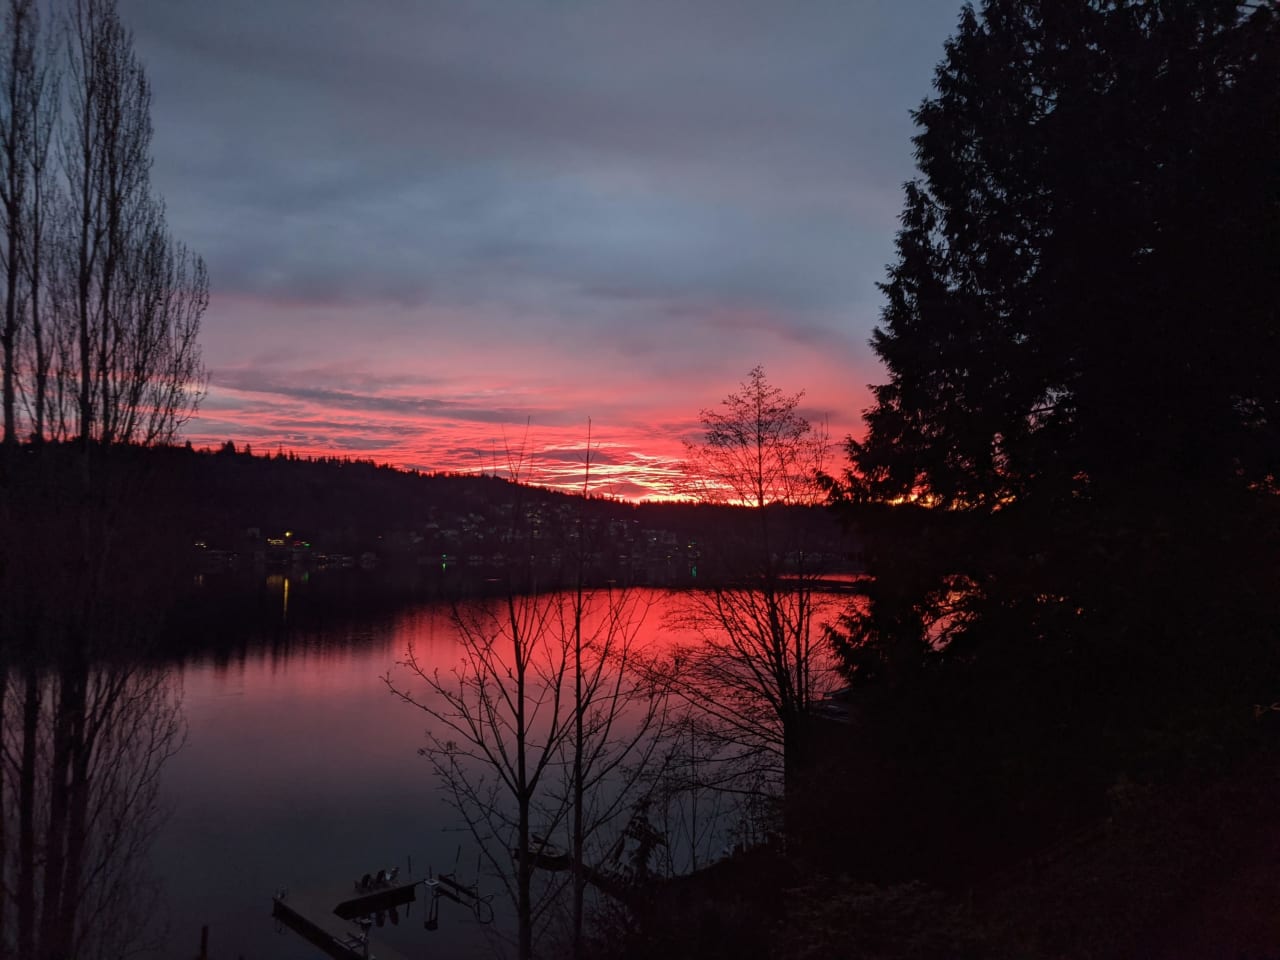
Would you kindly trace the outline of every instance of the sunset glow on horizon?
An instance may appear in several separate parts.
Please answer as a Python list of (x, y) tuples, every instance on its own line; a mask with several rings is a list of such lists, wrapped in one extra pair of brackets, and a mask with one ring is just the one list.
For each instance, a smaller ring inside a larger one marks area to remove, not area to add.
[[(628, 378), (626, 370), (576, 371), (574, 355), (547, 355), (539, 361), (540, 374), (432, 377), (410, 372), (373, 375), (352, 364), (303, 365), (305, 353), (294, 363), (278, 362), (215, 371), (200, 415), (186, 426), (183, 436), (199, 448), (217, 448), (229, 440), (260, 455), (282, 451), (310, 457), (347, 457), (427, 472), (481, 473), (508, 476), (542, 486), (630, 500), (654, 500), (678, 498), (686, 443), (701, 440), (700, 410), (714, 407), (746, 377), (747, 366), (721, 381), (700, 380), (695, 370), (657, 383)], [(793, 370), (781, 363), (765, 369), (775, 384), (788, 392), (805, 392), (801, 411), (817, 427), (827, 429), (834, 467), (846, 435), (860, 433), (859, 412), (867, 403), (866, 391), (848, 383), (848, 369), (819, 355), (808, 362), (800, 350)]]

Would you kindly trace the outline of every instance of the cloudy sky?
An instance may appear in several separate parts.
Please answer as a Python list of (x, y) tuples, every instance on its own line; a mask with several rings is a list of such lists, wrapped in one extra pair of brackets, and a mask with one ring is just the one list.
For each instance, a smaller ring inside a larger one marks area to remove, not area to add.
[(120, 0), (154, 87), (154, 187), (166, 200), (171, 228), (209, 263), (212, 294), (201, 337), (211, 377), (208, 399), (186, 434), (198, 445), (223, 442), (365, 457), (423, 469), (491, 470), (523, 441), (535, 481), (580, 477), (589, 418), (600, 492), (629, 497), (661, 493), (702, 408), (715, 406), (758, 362), (783, 389), (805, 392), (804, 411), (838, 439), (858, 431), (869, 384), (884, 377), (867, 344), (901, 206), (901, 184), (913, 174), (908, 111), (929, 93), (932, 72), (960, 12), (956, 0)]

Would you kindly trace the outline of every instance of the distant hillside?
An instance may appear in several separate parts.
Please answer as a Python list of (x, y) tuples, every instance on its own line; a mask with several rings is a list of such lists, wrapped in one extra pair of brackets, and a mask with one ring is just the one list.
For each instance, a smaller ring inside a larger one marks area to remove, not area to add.
[[(603, 498), (586, 498), (482, 475), (428, 474), (342, 458), (301, 458), (293, 455), (257, 456), (228, 445), (215, 452), (185, 447), (113, 449), (97, 466), (111, 475), (119, 500), (140, 502), (169, 542), (176, 537), (222, 562), (309, 566), (366, 561), (380, 564), (495, 567), (530, 549), (528, 540), (549, 563), (561, 564), (569, 553), (601, 571), (644, 570), (633, 582), (664, 582), (713, 577), (730, 569), (754, 534), (759, 515), (743, 508), (677, 503), (634, 504)], [(828, 512), (818, 508), (788, 508), (777, 528), (787, 530), (787, 550), (802, 550), (807, 565), (817, 560), (827, 569), (848, 569), (857, 563), (856, 545)], [(57, 499), (57, 488), (73, 489), (79, 461), (75, 449), (46, 446), (38, 455), (26, 450), (13, 481)], [(654, 578), (653, 565), (665, 565), (666, 575)]]

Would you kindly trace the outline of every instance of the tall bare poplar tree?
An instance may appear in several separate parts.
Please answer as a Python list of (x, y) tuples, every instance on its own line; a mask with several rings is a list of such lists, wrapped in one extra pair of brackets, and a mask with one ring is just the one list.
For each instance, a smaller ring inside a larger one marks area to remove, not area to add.
[(17, 373), (16, 362), (21, 327), (24, 269), (26, 258), (24, 224), (29, 188), (29, 158), (33, 145), (31, 116), (29, 108), (30, 91), (35, 82), (36, 71), (35, 58), (38, 17), (35, 0), (8, 0), (5, 12), (5, 36), (0, 49), (0, 216), (3, 235), (0, 239), (0, 267), (4, 270), (3, 317), (0, 321), (0, 344), (3, 354), (3, 393), (4, 443), (11, 446), (16, 440), (15, 402)]
[(209, 294), (203, 261), (169, 235), (162, 202), (150, 191), (151, 88), (114, 0), (61, 0), (51, 25), (41, 24), (42, 0), (0, 0), (5, 30), (0, 36), (0, 409), (6, 446), (28, 436), (34, 440), (78, 438), (85, 444), (166, 442), (196, 412), (206, 384), (197, 336)]
[(38, 23), (33, 29), (33, 39), (41, 41), (34, 58), (31, 80), (26, 89), (25, 106), (28, 115), (30, 146), (27, 157), (29, 175), (28, 200), (24, 222), (26, 249), (25, 277), (28, 291), (27, 312), (29, 350), (17, 362), (27, 375), (18, 378), (29, 423), (31, 437), (42, 442), (51, 423), (51, 408), (49, 386), (57, 336), (57, 316), (50, 308), (48, 285), (52, 272), (48, 267), (54, 248), (51, 229), (61, 197), (59, 192), (52, 145), (59, 117), (60, 99), (60, 75), (57, 65), (57, 34), (47, 29), (41, 38)]
[(203, 262), (169, 237), (161, 205), (150, 194), (151, 89), (113, 0), (72, 0), (68, 29), (68, 112), (64, 120), (62, 151), (69, 215), (68, 253), (74, 272), (75, 351), (78, 370), (76, 432), (84, 444), (166, 440), (195, 411), (203, 392), (203, 371), (196, 337), (207, 300), (207, 278)]

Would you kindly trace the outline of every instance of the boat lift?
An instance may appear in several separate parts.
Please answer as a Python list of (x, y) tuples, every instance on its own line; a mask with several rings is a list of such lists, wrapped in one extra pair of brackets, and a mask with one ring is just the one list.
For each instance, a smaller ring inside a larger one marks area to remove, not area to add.
[(374, 927), (383, 927), (388, 921), (394, 926), (400, 923), (402, 909), (417, 900), (417, 887), (423, 886), (429, 897), (424, 928), (432, 932), (439, 927), (439, 901), (443, 898), (457, 903), (468, 909), (479, 924), (488, 924), (494, 921), (493, 895), (482, 895), (477, 884), (467, 884), (458, 879), (455, 863), (455, 871), (416, 880), (400, 880), (399, 867), (366, 874), (345, 891), (331, 886), (326, 890), (295, 892), (280, 888), (272, 897), (272, 915), (281, 924), (288, 927), (334, 960), (403, 960), (398, 953), (381, 944), (371, 945), (370, 934)]
[(424, 928), (430, 931), (438, 930), (439, 923), (439, 900), (443, 898), (453, 901), (469, 909), (479, 924), (491, 924), (495, 918), (492, 903), (493, 895), (481, 896), (477, 885), (466, 885), (457, 880), (455, 874), (441, 874), (423, 881), (424, 885), (432, 893)]
[[(431, 899), (424, 928), (430, 931), (438, 930), (439, 923), (439, 900), (443, 898), (457, 903), (471, 911), (477, 923), (484, 925), (494, 922), (493, 895), (480, 895), (478, 883), (467, 885), (457, 878), (457, 861), (461, 853), (461, 846), (456, 853), (453, 872), (434, 875), (429, 867), (428, 878), (422, 882), (431, 895)], [(479, 860), (476, 867), (479, 875)]]
[(399, 910), (416, 900), (416, 889), (424, 880), (399, 881), (398, 868), (365, 875), (353, 884), (354, 889), (347, 891), (334, 890), (293, 893), (283, 888), (272, 896), (272, 916), (336, 960), (400, 960), (399, 954), (378, 944), (375, 953), (370, 950), (370, 931), (374, 926), (381, 927), (389, 920), (393, 926), (400, 922)]

